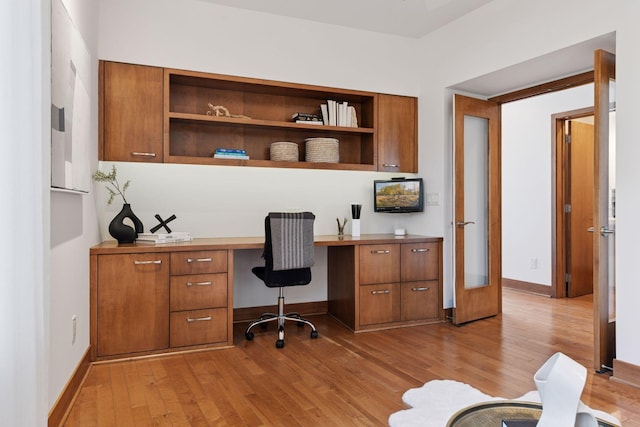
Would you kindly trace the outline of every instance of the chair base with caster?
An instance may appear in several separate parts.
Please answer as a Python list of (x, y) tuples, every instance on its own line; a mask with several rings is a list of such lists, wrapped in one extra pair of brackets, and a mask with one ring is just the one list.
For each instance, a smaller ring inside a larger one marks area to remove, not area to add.
[(303, 318), (297, 313), (284, 313), (284, 301), (283, 288), (279, 288), (278, 307), (278, 314), (266, 313), (261, 315), (260, 319), (254, 321), (250, 323), (245, 332), (245, 338), (249, 341), (253, 340), (255, 334), (250, 330), (254, 327), (260, 325), (264, 327), (270, 322), (277, 322), (278, 328), (278, 338), (275, 345), (279, 349), (284, 347), (285, 330), (284, 325), (286, 321), (296, 322), (298, 327), (303, 327), (307, 324), (311, 329), (310, 338), (315, 339), (318, 337), (318, 332), (314, 324), (310, 321)]

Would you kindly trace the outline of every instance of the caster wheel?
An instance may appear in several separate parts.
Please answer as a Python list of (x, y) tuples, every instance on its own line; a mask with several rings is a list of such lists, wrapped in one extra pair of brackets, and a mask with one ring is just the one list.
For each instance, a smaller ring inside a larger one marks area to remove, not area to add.
[(311, 330), (310, 337), (313, 339), (317, 339), (318, 337), (318, 332), (315, 330), (313, 330), (312, 332)]
[(246, 340), (250, 341), (253, 340), (254, 336), (254, 333), (252, 332), (245, 332), (245, 336)]
[(284, 340), (277, 340), (276, 343), (276, 348), (280, 349), (284, 347)]

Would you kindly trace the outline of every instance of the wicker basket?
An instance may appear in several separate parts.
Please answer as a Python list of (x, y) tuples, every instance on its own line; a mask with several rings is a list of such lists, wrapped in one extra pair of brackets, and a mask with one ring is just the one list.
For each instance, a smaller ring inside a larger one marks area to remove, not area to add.
[(339, 163), (339, 140), (332, 138), (306, 138), (306, 149), (305, 160), (309, 162)]
[(299, 161), (298, 143), (282, 141), (272, 143), (270, 147), (270, 159), (273, 161), (284, 161), (295, 162)]

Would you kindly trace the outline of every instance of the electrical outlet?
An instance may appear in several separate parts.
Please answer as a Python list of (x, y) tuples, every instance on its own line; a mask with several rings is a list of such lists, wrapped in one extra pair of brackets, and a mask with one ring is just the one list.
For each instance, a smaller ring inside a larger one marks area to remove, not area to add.
[(72, 344), (75, 344), (77, 332), (77, 316), (74, 314), (72, 317)]

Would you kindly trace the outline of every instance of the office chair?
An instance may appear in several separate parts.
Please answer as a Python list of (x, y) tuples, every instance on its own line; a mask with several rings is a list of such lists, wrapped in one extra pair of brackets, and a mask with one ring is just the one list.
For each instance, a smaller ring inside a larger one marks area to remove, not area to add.
[(269, 213), (265, 220), (265, 240), (263, 256), (265, 260), (265, 266), (253, 267), (252, 272), (264, 282), (266, 286), (271, 288), (275, 287), (279, 288), (278, 305), (278, 313), (265, 313), (259, 319), (252, 322), (245, 331), (245, 338), (250, 341), (255, 337), (251, 329), (258, 324), (265, 327), (268, 322), (277, 321), (278, 331), (277, 348), (284, 348), (284, 324), (286, 320), (297, 322), (298, 326), (302, 327), (306, 324), (312, 328), (310, 336), (313, 340), (319, 336), (314, 323), (302, 318), (298, 313), (284, 313), (284, 287), (307, 285), (311, 280), (311, 265), (313, 265), (314, 244), (313, 235), (313, 225), (315, 217), (310, 211), (299, 213)]

